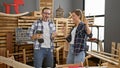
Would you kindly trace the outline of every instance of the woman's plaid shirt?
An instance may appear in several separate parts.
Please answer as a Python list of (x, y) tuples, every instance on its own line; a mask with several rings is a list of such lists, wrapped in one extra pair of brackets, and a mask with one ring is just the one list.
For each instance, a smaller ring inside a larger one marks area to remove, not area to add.
[[(86, 29), (86, 25), (82, 22), (80, 22), (76, 30), (74, 42), (74, 54), (76, 55), (81, 51), (85, 50), (86, 46), (87, 37), (91, 38), (92, 37), (92, 33), (88, 34), (87, 35)], [(70, 42), (72, 38), (71, 36), (73, 35), (71, 35), (72, 29), (70, 33), (70, 35), (65, 39), (69, 42)]]

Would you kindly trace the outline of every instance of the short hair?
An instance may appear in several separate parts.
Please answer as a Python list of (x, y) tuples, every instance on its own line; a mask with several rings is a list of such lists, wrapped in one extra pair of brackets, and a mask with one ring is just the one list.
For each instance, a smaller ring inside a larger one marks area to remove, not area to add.
[(42, 12), (43, 14), (44, 10), (48, 9), (49, 10), (51, 9), (47, 7), (44, 7), (42, 10)]
[(74, 10), (73, 9), (72, 13), (75, 13), (78, 17), (79, 15), (81, 20), (83, 15), (82, 10), (78, 9)]

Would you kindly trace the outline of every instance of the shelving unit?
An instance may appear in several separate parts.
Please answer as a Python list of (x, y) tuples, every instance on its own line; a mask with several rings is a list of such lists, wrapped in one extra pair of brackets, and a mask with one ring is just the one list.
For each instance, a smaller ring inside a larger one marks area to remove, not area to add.
[[(69, 47), (66, 42), (65, 38), (68, 34), (69, 36), (69, 33), (71, 29), (74, 25), (74, 24), (71, 19), (65, 18), (54, 18), (54, 22), (56, 26), (57, 37), (55, 39), (56, 46), (55, 44), (56, 50), (55, 49), (56, 53), (56, 59), (58, 63), (56, 64), (64, 64), (66, 60), (67, 55)], [(63, 31), (63, 29), (64, 29), (64, 30)]]

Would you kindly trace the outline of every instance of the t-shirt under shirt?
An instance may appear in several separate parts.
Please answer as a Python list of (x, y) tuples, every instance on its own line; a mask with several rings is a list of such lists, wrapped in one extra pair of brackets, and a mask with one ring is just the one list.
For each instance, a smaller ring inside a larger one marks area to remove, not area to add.
[(49, 24), (48, 26), (49, 22), (44, 22), (43, 20), (42, 24), (43, 22), (43, 35), (44, 43), (41, 44), (41, 47), (44, 48), (50, 48), (50, 33)]
[(70, 43), (70, 44), (74, 44), (75, 35), (77, 27), (74, 27), (71, 33), (72, 39)]

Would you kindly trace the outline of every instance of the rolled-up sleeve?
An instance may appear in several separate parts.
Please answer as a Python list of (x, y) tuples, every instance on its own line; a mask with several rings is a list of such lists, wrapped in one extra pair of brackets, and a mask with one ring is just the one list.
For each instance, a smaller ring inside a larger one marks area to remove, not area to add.
[(66, 37), (67, 42), (70, 42), (72, 40), (71, 35), (71, 34)]
[(93, 35), (91, 31), (91, 33), (86, 35), (90, 38), (92, 38)]

